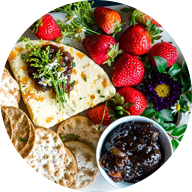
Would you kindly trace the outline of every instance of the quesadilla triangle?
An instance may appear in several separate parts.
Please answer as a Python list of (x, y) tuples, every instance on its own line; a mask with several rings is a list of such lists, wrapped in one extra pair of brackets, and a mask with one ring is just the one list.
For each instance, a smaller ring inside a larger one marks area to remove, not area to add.
[(16, 79), (20, 86), (22, 96), (33, 122), (35, 126), (49, 128), (60, 122), (85, 110), (109, 99), (114, 96), (116, 91), (108, 76), (102, 68), (95, 63), (83, 53), (71, 47), (50, 41), (42, 41), (34, 40), (26, 42), (18, 42), (12, 50), (8, 59), (12, 70)]

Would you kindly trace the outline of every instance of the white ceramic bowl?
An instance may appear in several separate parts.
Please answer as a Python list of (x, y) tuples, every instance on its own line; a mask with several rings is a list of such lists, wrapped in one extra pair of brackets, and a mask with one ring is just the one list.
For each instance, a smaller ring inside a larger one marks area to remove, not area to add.
[(166, 132), (159, 124), (152, 120), (148, 118), (141, 116), (127, 116), (119, 119), (110, 124), (104, 131), (101, 136), (98, 143), (96, 151), (96, 158), (97, 164), (101, 173), (106, 180), (112, 185), (117, 188), (123, 188), (132, 185), (132, 183), (123, 182), (114, 182), (108, 175), (104, 169), (100, 166), (99, 161), (100, 156), (103, 145), (104, 142), (109, 133), (120, 124), (126, 122), (132, 121), (139, 122), (144, 122), (153, 123), (153, 126), (159, 130), (160, 131), (159, 140), (160, 144), (162, 147), (164, 151), (164, 160), (162, 164), (164, 164), (172, 154), (173, 152), (173, 150), (171, 142)]

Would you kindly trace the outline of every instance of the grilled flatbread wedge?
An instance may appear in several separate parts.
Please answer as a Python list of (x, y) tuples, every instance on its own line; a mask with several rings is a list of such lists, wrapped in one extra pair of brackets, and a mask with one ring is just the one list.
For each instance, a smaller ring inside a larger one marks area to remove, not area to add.
[[(107, 100), (114, 96), (116, 91), (110, 80), (108, 76), (102, 68), (96, 64), (89, 58), (84, 54), (73, 48), (62, 44), (58, 44), (54, 42), (48, 41), (44, 41), (44, 45), (50, 44), (54, 45), (70, 53), (74, 63), (71, 76), (70, 83), (74, 82), (73, 85), (73, 89), (69, 93), (65, 93), (65, 98), (69, 107), (66, 104), (66, 107), (60, 109), (59, 104), (56, 103), (54, 98), (52, 98), (51, 93), (52, 90), (42, 91), (37, 90), (34, 86), (34, 83), (28, 74), (27, 65), (26, 60), (21, 58), (24, 55), (26, 55), (31, 51), (25, 48), (26, 42), (20, 42), (15, 45), (10, 54), (8, 59), (12, 70), (16, 79), (19, 83), (23, 98), (24, 101), (27, 107), (32, 120), (35, 126), (49, 128), (60, 122), (85, 110)], [(30, 41), (35, 45), (41, 45), (40, 41)]]

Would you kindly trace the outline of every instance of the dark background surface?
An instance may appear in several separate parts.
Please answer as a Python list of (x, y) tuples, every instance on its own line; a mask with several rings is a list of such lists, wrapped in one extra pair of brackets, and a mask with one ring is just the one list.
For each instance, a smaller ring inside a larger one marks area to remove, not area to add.
[[(29, 15), (40, 12), (45, 13), (51, 12), (51, 8), (55, 8), (61, 5), (61, 3), (65, 3), (69, 0), (0, 0), (0, 18), (5, 17), (10, 17), (24, 15)], [(102, 6), (113, 5), (123, 4), (130, 0), (94, 0), (94, 7)], [(180, 0), (188, 9), (190, 11), (191, 17), (192, 15), (192, 0)], [(89, 0), (89, 2), (92, 2), (92, 0)], [(167, 0), (163, 0), (165, 1)]]
[[(28, 15), (40, 12), (45, 13), (51, 12), (51, 8), (55, 8), (61, 5), (61, 3), (65, 3), (69, 0), (0, 0), (0, 18), (7, 17), (19, 16), (24, 15)], [(129, 0), (95, 0), (94, 7), (101, 6), (114, 5), (123, 4), (127, 2)], [(192, 0), (180, 0), (188, 9), (190, 13), (191, 17), (191, 21), (192, 19)], [(168, 190), (165, 192), (192, 192), (192, 187), (188, 188), (178, 189), (172, 190)], [(91, 2), (93, 1), (91, 0), (91, 1), (89, 0)]]

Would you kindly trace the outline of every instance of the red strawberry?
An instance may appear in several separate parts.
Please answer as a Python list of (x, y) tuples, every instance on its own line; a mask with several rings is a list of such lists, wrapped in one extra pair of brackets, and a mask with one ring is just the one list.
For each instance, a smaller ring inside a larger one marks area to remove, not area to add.
[(115, 32), (117, 32), (121, 30), (121, 26), (122, 20), (121, 15), (116, 11), (108, 8), (102, 7), (97, 7), (94, 11), (94, 15), (97, 23), (103, 32), (107, 34), (111, 34)]
[(147, 106), (147, 101), (143, 93), (142, 93), (134, 88), (130, 87), (125, 87), (120, 89), (117, 92), (119, 95), (124, 97), (124, 102), (127, 103), (127, 102), (129, 103), (133, 103), (133, 105), (131, 107), (127, 108), (124, 109), (130, 113), (130, 115), (141, 115)]
[(151, 43), (160, 38), (162, 37), (160, 36), (153, 36), (163, 32), (159, 30), (159, 27), (157, 30), (155, 25), (150, 25), (148, 29), (141, 25), (137, 24), (135, 26), (133, 25), (127, 28), (127, 29), (123, 34), (120, 39), (119, 43), (120, 49), (121, 49), (126, 52), (135, 55), (142, 55), (148, 52), (151, 46)]
[(116, 87), (129, 86), (133, 86), (139, 84), (143, 79), (145, 70), (143, 65), (141, 61), (135, 56), (125, 53), (123, 53), (116, 61), (114, 66), (112, 78), (113, 83)]
[(128, 12), (128, 10), (131, 10), (131, 14), (129, 18), (130, 23), (136, 24), (135, 23), (135, 19), (138, 23), (142, 24), (144, 24), (150, 19), (152, 24), (156, 24), (159, 27), (167, 26), (169, 23), (169, 19), (164, 9), (159, 4), (159, 3), (154, 0), (141, 0), (140, 2), (137, 0), (133, 1), (135, 2), (128, 2), (127, 4), (129, 8), (124, 8), (123, 11)]
[(168, 67), (172, 66), (176, 61), (177, 60), (177, 56), (178, 54), (176, 49), (171, 43), (165, 42), (161, 42), (159, 43), (158, 43), (152, 46), (151, 50), (150, 48), (149, 56), (150, 60), (155, 67), (156, 67), (156, 62), (155, 64), (154, 56), (158, 56), (163, 58), (167, 61), (168, 65)]
[(118, 45), (114, 38), (110, 36), (106, 35), (93, 35), (95, 36), (90, 36), (85, 38), (82, 43), (84, 47), (87, 51), (92, 60), (96, 63), (100, 65), (108, 63), (108, 65), (111, 65), (111, 62), (113, 62), (115, 57), (120, 53), (122, 53), (119, 49)]
[(36, 22), (33, 28), (33, 33), (34, 31), (36, 35), (39, 39), (48, 40), (54, 40), (59, 37), (61, 37), (61, 32), (59, 27), (54, 19), (51, 15), (47, 14), (45, 15)]
[[(92, 108), (88, 111), (87, 115), (94, 123), (99, 124), (102, 122), (102, 123), (103, 126), (107, 126), (108, 125), (113, 121), (113, 117), (112, 117), (114, 113), (110, 107), (108, 106), (106, 106), (106, 110), (105, 107), (105, 104), (100, 104)], [(104, 108), (105, 110), (105, 112), (104, 119), (103, 118), (104, 111)], [(101, 120), (103, 119), (103, 120), (103, 121)]]
[(34, 192), (36, 191), (36, 187), (33, 181), (30, 177), (20, 178), (17, 177), (15, 181), (16, 182), (10, 182), (12, 183), (9, 189), (12, 192)]

